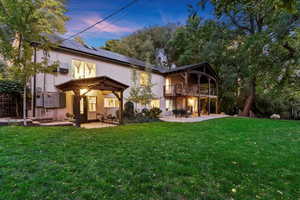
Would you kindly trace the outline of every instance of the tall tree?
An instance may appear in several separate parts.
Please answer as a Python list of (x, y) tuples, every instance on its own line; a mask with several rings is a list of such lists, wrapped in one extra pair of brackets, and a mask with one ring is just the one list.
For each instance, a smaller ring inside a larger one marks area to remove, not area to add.
[[(232, 40), (233, 44), (232, 47), (235, 47), (235, 59), (240, 61), (238, 65), (240, 74), (239, 80), (242, 84), (243, 93), (246, 97), (243, 109), (242, 115), (247, 116), (250, 114), (250, 110), (255, 110), (255, 99), (258, 90), (262, 90), (265, 83), (278, 83), (278, 77), (286, 77), (281, 80), (288, 78), (299, 65), (290, 63), (295, 62), (298, 55), (297, 46), (294, 45), (298, 35), (297, 26), (299, 19), (299, 9), (295, 12), (288, 12), (282, 9), (277, 9), (269, 0), (261, 1), (243, 1), (245, 0), (235, 1), (212, 0), (209, 2), (214, 5), (216, 17), (216, 22), (223, 23), (230, 27), (230, 29), (236, 32), (236, 38)], [(208, 2), (204, 0), (200, 2)]]
[[(26, 92), (27, 84), (30, 78), (37, 73), (42, 72), (49, 71), (48, 58), (48, 51), (54, 44), (49, 40), (48, 35), (65, 32), (64, 24), (67, 19), (64, 14), (66, 11), (64, 3), (62, 0), (0, 0), (0, 22), (1, 26), (0, 37), (0, 53), (6, 61), (8, 61), (10, 65), (9, 69), (12, 75), (23, 83), (24, 87), (23, 98), (23, 111), (24, 125), (27, 125), (26, 118)], [(33, 57), (36, 51), (43, 51), (44, 55), (41, 61), (37, 62)]]
[[(224, 1), (220, 1), (219, 4), (220, 7), (227, 7), (233, 4), (238, 3), (249, 3), (249, 5), (254, 4), (252, 3), (258, 4), (262, 3), (266, 3), (271, 7), (278, 10), (285, 10), (289, 12), (297, 12), (297, 0), (228, 0)], [(205, 6), (205, 3), (209, 2), (211, 0), (201, 0), (200, 3), (201, 6)]]
[(150, 62), (149, 61), (150, 54), (148, 53), (147, 59), (146, 62), (145, 71), (140, 71), (140, 73), (138, 73), (138, 72), (134, 66), (133, 65), (131, 81), (132, 81), (132, 86), (129, 93), (128, 101), (130, 101), (134, 102), (137, 106), (138, 104), (145, 107), (149, 105), (150, 105), (152, 99), (156, 98), (156, 97), (152, 90), (155, 85), (155, 84), (152, 83), (152, 75), (151, 71), (152, 71)]
[(154, 26), (142, 29), (130, 35), (119, 40), (111, 40), (106, 42), (105, 46), (101, 48), (118, 53), (131, 57), (133, 57), (145, 61), (147, 60), (148, 54), (150, 54), (150, 63), (160, 65), (167, 67), (173, 61), (171, 60), (165, 64), (159, 60), (158, 55), (159, 52), (165, 52), (166, 57), (172, 49), (168, 46), (168, 42), (171, 37), (173, 33), (176, 29), (177, 25), (171, 24), (165, 26)]

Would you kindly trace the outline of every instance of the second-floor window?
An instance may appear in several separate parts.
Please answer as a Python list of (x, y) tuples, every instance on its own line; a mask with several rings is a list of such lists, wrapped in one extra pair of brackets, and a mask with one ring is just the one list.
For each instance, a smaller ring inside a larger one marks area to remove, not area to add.
[(72, 60), (73, 76), (74, 79), (78, 79), (87, 78), (95, 77), (96, 75), (96, 65), (95, 63), (91, 63), (78, 60)]
[(140, 85), (143, 86), (147, 86), (148, 85), (150, 80), (148, 79), (150, 79), (149, 74), (145, 73), (146, 72), (141, 72), (140, 75)]

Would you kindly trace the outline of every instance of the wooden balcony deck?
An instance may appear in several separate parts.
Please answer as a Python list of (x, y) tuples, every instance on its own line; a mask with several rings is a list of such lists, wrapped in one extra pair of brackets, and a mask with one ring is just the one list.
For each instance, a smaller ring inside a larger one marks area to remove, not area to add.
[(188, 86), (186, 87), (179, 84), (178, 85), (174, 85), (164, 86), (164, 96), (167, 97), (185, 96), (202, 97), (210, 97), (212, 98), (217, 97), (217, 92), (215, 88), (210, 88), (210, 90), (207, 88), (199, 88), (198, 85)]

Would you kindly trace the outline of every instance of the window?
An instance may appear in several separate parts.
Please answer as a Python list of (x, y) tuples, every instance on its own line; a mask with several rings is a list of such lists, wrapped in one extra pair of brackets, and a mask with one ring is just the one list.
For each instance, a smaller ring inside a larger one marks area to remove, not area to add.
[(104, 107), (107, 108), (118, 108), (119, 106), (119, 100), (116, 98), (104, 98)]
[(80, 100), (80, 114), (84, 114), (84, 100), (82, 97)]
[(141, 72), (140, 75), (140, 85), (143, 86), (147, 86), (149, 83), (149, 74), (145, 73), (146, 72)]
[(173, 109), (173, 101), (172, 100), (168, 100), (167, 98), (166, 103), (166, 110), (168, 111), (172, 111)]
[(165, 81), (165, 92), (168, 94), (172, 93), (172, 91), (171, 80), (167, 78)]
[(155, 99), (151, 101), (151, 108), (160, 108), (160, 100), (159, 99)]
[(96, 64), (77, 60), (72, 60), (73, 78), (78, 79), (94, 77), (96, 76)]
[(88, 111), (91, 112), (96, 112), (97, 98), (93, 96), (89, 96), (88, 99)]

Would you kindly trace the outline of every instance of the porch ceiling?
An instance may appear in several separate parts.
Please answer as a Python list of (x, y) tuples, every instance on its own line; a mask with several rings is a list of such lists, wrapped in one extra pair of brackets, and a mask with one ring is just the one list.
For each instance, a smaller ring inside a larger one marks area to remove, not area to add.
[(99, 90), (118, 91), (123, 91), (129, 87), (129, 86), (126, 85), (110, 78), (106, 76), (102, 76), (98, 77), (89, 78), (81, 79), (77, 79), (71, 80), (61, 84), (55, 86), (57, 88), (63, 91), (69, 91), (77, 89), (84, 89)]

